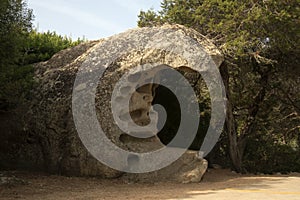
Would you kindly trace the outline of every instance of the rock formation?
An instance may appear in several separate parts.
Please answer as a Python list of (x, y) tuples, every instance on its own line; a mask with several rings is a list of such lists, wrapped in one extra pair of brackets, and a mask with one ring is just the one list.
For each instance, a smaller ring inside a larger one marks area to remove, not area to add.
[[(178, 25), (165, 25), (161, 27), (143, 28), (133, 29), (121, 34), (105, 39), (83, 43), (75, 47), (59, 52), (48, 61), (36, 65), (35, 78), (37, 82), (32, 99), (27, 105), (28, 110), (24, 118), (25, 124), (25, 144), (23, 144), (20, 159), (49, 172), (73, 176), (80, 176), (85, 175), (111, 178), (122, 177), (126, 179), (138, 181), (173, 180), (184, 182), (198, 182), (206, 171), (207, 163), (203, 158), (199, 158), (197, 152), (188, 151), (179, 159), (169, 166), (158, 171), (140, 174), (125, 173), (108, 167), (97, 160), (91, 155), (79, 139), (72, 115), (72, 90), (84, 90), (92, 84), (89, 79), (84, 83), (73, 88), (77, 72), (87, 59), (94, 55), (101, 59), (101, 55), (95, 52), (98, 46), (105, 42), (117, 41), (121, 43), (111, 43), (105, 52), (114, 54), (120, 44), (124, 44), (128, 38), (134, 39), (144, 38), (147, 43), (147, 37), (151, 34), (157, 33), (156, 37), (163, 39), (164, 35), (159, 35), (161, 30), (170, 31), (193, 38), (201, 48), (212, 57), (217, 67), (222, 63), (223, 57), (213, 44), (203, 36), (195, 31)], [(180, 71), (192, 83), (196, 82), (199, 78), (196, 72), (189, 67), (190, 63), (182, 57), (163, 50), (153, 49), (138, 49), (126, 53), (107, 66), (98, 84), (95, 99), (95, 106), (98, 120), (106, 135), (112, 142), (122, 149), (137, 152), (145, 152), (152, 151), (165, 147), (157, 135), (145, 138), (136, 138), (123, 132), (115, 123), (111, 109), (110, 102), (114, 88), (121, 77), (133, 67), (148, 63), (160, 63)], [(144, 126), (150, 123), (150, 116), (157, 114), (150, 108), (154, 98), (160, 98), (156, 92), (158, 84), (146, 84), (136, 88), (130, 100), (129, 113), (124, 112), (119, 118), (127, 123), (130, 118), (138, 125)], [(120, 88), (116, 101), (122, 101), (122, 95), (126, 95), (133, 88)], [(130, 82), (135, 82), (145, 75), (136, 73), (128, 78)], [(149, 78), (155, 78), (155, 74), (148, 74)], [(137, 134), (142, 133), (137, 130)], [(128, 158), (128, 162), (133, 161)]]

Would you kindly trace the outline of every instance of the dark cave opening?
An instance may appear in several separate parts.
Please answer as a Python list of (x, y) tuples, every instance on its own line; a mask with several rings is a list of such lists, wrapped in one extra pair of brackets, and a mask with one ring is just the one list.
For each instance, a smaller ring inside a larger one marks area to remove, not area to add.
[[(159, 104), (165, 108), (167, 114), (167, 118), (163, 127), (157, 135), (163, 144), (165, 145), (169, 144), (176, 135), (178, 131), (180, 125), (181, 119), (181, 114), (180, 105), (174, 93), (165, 86), (160, 85), (156, 87), (154, 101), (153, 99), (152, 105)], [(201, 146), (206, 133), (209, 126), (210, 116), (206, 115), (201, 117), (196, 136), (189, 148), (191, 150), (199, 150)], [(199, 108), (201, 113), (203, 109), (203, 102), (199, 102)], [(178, 145), (174, 147), (179, 147)], [(199, 118), (200, 114), (199, 112)], [(160, 121), (162, 120), (157, 120)]]

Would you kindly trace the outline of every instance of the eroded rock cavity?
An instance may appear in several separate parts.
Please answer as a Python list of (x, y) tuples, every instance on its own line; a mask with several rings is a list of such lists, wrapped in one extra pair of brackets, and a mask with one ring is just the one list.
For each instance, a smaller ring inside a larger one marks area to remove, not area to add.
[[(205, 52), (211, 56), (217, 66), (222, 63), (223, 57), (213, 44), (205, 37), (193, 30), (177, 25), (166, 25), (159, 27), (133, 29), (108, 39), (85, 43), (73, 48), (62, 51), (46, 62), (37, 64), (35, 77), (38, 82), (32, 101), (27, 104), (28, 110), (25, 118), (26, 124), (25, 142), (30, 140), (30, 144), (26, 142), (21, 146), (22, 150), (18, 154), (18, 160), (31, 166), (36, 166), (50, 172), (68, 175), (83, 175), (115, 178), (120, 177), (136, 181), (175, 180), (181, 182), (198, 182), (206, 171), (207, 163), (203, 158), (199, 158), (197, 151), (188, 151), (179, 159), (167, 167), (154, 172), (139, 174), (131, 174), (112, 169), (96, 160), (88, 151), (79, 139), (72, 115), (72, 90), (84, 90), (92, 84), (89, 80), (73, 89), (76, 75), (83, 62), (92, 54), (99, 56), (95, 49), (101, 43), (117, 38), (120, 43), (112, 43), (106, 50), (107, 54), (113, 54), (118, 51), (118, 47), (130, 39), (139, 40), (143, 37), (143, 42), (153, 42), (146, 39), (155, 33), (157, 38), (163, 41), (165, 32), (175, 32), (181, 35), (191, 37)], [(122, 76), (133, 68), (137, 66), (149, 63), (158, 63), (185, 72), (184, 75), (194, 87), (198, 87), (199, 74), (195, 73), (186, 59), (176, 54), (163, 50), (145, 48), (127, 52), (108, 66), (98, 83), (95, 100), (95, 106), (98, 120), (107, 137), (116, 145), (125, 150), (136, 152), (147, 152), (156, 150), (165, 147), (156, 133), (146, 131), (142, 128), (154, 122), (149, 119), (154, 119), (157, 127), (159, 127), (159, 116), (156, 110), (151, 108), (155, 98), (157, 103), (174, 99), (161, 93), (163, 89), (156, 84), (143, 84), (140, 80), (157, 79), (162, 79), (155, 74), (137, 73), (130, 74), (127, 80), (134, 86), (127, 85), (116, 89), (115, 103), (119, 101), (120, 121), (125, 127), (130, 126), (131, 120), (140, 127), (127, 134), (119, 128), (114, 119), (111, 108), (111, 101), (115, 87)], [(123, 106), (124, 97), (131, 91), (132, 93), (129, 105), (129, 113)], [(132, 166), (140, 160), (134, 153), (127, 158), (128, 165)], [(176, 119), (166, 120), (168, 124), (176, 123)], [(203, 66), (202, 71), (207, 70)], [(178, 125), (174, 124), (174, 129)]]

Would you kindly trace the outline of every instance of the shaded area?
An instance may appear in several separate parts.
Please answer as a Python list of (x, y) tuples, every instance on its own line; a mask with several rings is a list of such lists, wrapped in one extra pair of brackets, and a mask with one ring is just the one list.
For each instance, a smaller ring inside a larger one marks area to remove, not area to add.
[[(206, 85), (204, 81), (199, 73), (187, 67), (183, 67), (178, 68), (178, 72), (182, 74), (193, 88), (197, 99), (200, 113), (197, 117), (201, 118), (200, 119), (196, 136), (189, 148), (191, 150), (199, 150), (201, 146), (208, 129), (210, 121), (210, 111), (211, 113), (210, 104), (210, 98), (208, 90)], [(155, 91), (155, 96), (152, 105), (159, 104), (165, 108), (167, 115), (167, 119), (163, 128), (158, 134), (158, 136), (164, 145), (169, 144), (176, 135), (180, 126), (182, 113), (181, 112), (180, 104), (176, 96), (171, 90), (166, 87), (162, 85), (157, 85)], [(168, 79), (167, 82), (176, 81), (176, 90), (185, 90), (185, 86), (182, 84), (181, 80), (172, 80), (172, 77), (163, 77), (163, 79)], [(192, 97), (185, 96), (186, 102), (191, 102)], [(187, 110), (187, 113), (190, 113), (191, 120), (193, 120), (193, 115), (192, 117), (193, 110)], [(184, 119), (187, 121), (190, 119)], [(159, 120), (160, 123), (163, 120)]]
[(221, 170), (213, 170), (208, 172), (200, 184), (179, 184), (168, 182), (161, 182), (142, 184), (124, 182), (118, 179), (114, 180), (107, 180), (91, 178), (71, 178), (42, 174), (31, 174), (19, 172), (0, 172), (1, 176), (13, 176), (18, 180), (26, 180), (23, 182), (17, 182), (11, 185), (0, 185), (0, 199), (6, 199), (6, 200), (18, 198), (25, 199), (45, 199), (43, 200), (54, 199), (62, 200), (71, 199), (105, 199), (159, 199), (163, 200), (172, 199), (229, 199), (233, 200), (246, 199), (299, 199), (300, 195), (298, 188), (300, 181), (300, 174), (292, 174), (288, 176), (279, 175), (273, 176), (269, 176), (263, 175), (259, 176), (247, 175), (240, 175), (223, 169)]

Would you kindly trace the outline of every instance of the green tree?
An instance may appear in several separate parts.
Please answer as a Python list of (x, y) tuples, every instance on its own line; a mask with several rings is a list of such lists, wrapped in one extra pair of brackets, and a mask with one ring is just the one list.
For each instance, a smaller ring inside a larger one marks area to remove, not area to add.
[(38, 30), (34, 30), (29, 33), (29, 34), (27, 38), (27, 42), (24, 45), (22, 53), (23, 53), (22, 60), (22, 65), (26, 65), (35, 63), (48, 60), (49, 59), (56, 53), (62, 50), (70, 47), (75, 46), (86, 40), (84, 39), (79, 38), (75, 41), (74, 42), (71, 38), (64, 36), (59, 35), (55, 32), (52, 32), (48, 31), (44, 33), (40, 33), (36, 31)]
[(20, 0), (2, 0), (0, 4), (0, 62), (1, 68), (8, 64), (15, 64), (21, 56), (21, 51), (27, 35), (30, 30), (31, 30), (32, 26), (31, 21), (33, 17), (32, 10), (28, 9), (26, 3)]
[(27, 7), (26, 1), (20, 0), (4, 0), (0, 2), (0, 110), (10, 110), (17, 107), (20, 102), (30, 96), (29, 92), (34, 83), (33, 78), (34, 69), (33, 69), (32, 64), (43, 61), (46, 61), (59, 51), (76, 45), (84, 41), (84, 39), (79, 39), (76, 41), (72, 41), (72, 39), (65, 36), (61, 36), (53, 32), (39, 33), (32, 28), (32, 21), (33, 17), (32, 10)]
[(26, 40), (28, 33), (32, 28), (32, 24), (31, 22), (33, 17), (31, 9), (27, 8), (26, 2), (21, 0), (2, 0), (0, 3), (0, 109), (5, 109), (16, 102), (12, 99), (18, 99), (20, 94), (19, 92), (27, 88), (29, 82), (30, 74), (33, 70), (27, 67), (21, 69), (18, 65), (22, 56), (23, 46)]
[[(298, 94), (294, 92), (292, 97), (281, 95), (282, 100), (274, 97), (275, 92), (287, 93), (288, 83), (284, 81), (281, 86), (277, 83), (286, 79), (286, 72), (299, 73), (299, 59), (300, 51), (299, 47), (300, 29), (299, 12), (300, 14), (299, 0), (268, 0), (262, 1), (250, 0), (163, 0), (161, 4), (161, 10), (156, 13), (152, 10), (140, 12), (138, 26), (153, 26), (165, 23), (171, 24), (176, 23), (191, 27), (210, 38), (222, 51), (225, 56), (225, 62), (221, 67), (221, 71), (226, 87), (229, 103), (225, 129), (229, 142), (229, 152), (234, 170), (243, 171), (243, 158), (248, 139), (266, 132), (263, 128), (267, 123), (269, 127), (276, 124), (276, 120), (269, 121), (265, 117), (265, 112), (274, 118), (276, 114), (276, 109), (269, 110), (272, 106), (283, 105), (280, 109), (288, 106), (290, 112), (296, 111), (300, 104), (295, 100), (300, 98)], [(299, 134), (296, 124), (300, 122), (298, 113), (294, 122), (288, 121), (289, 130), (294, 130), (292, 135)], [(276, 132), (281, 135), (285, 130), (279, 126)], [(289, 77), (290, 82), (295, 83), (295, 78)], [(267, 130), (269, 135), (275, 132)], [(282, 119), (287, 116), (280, 115)]]

